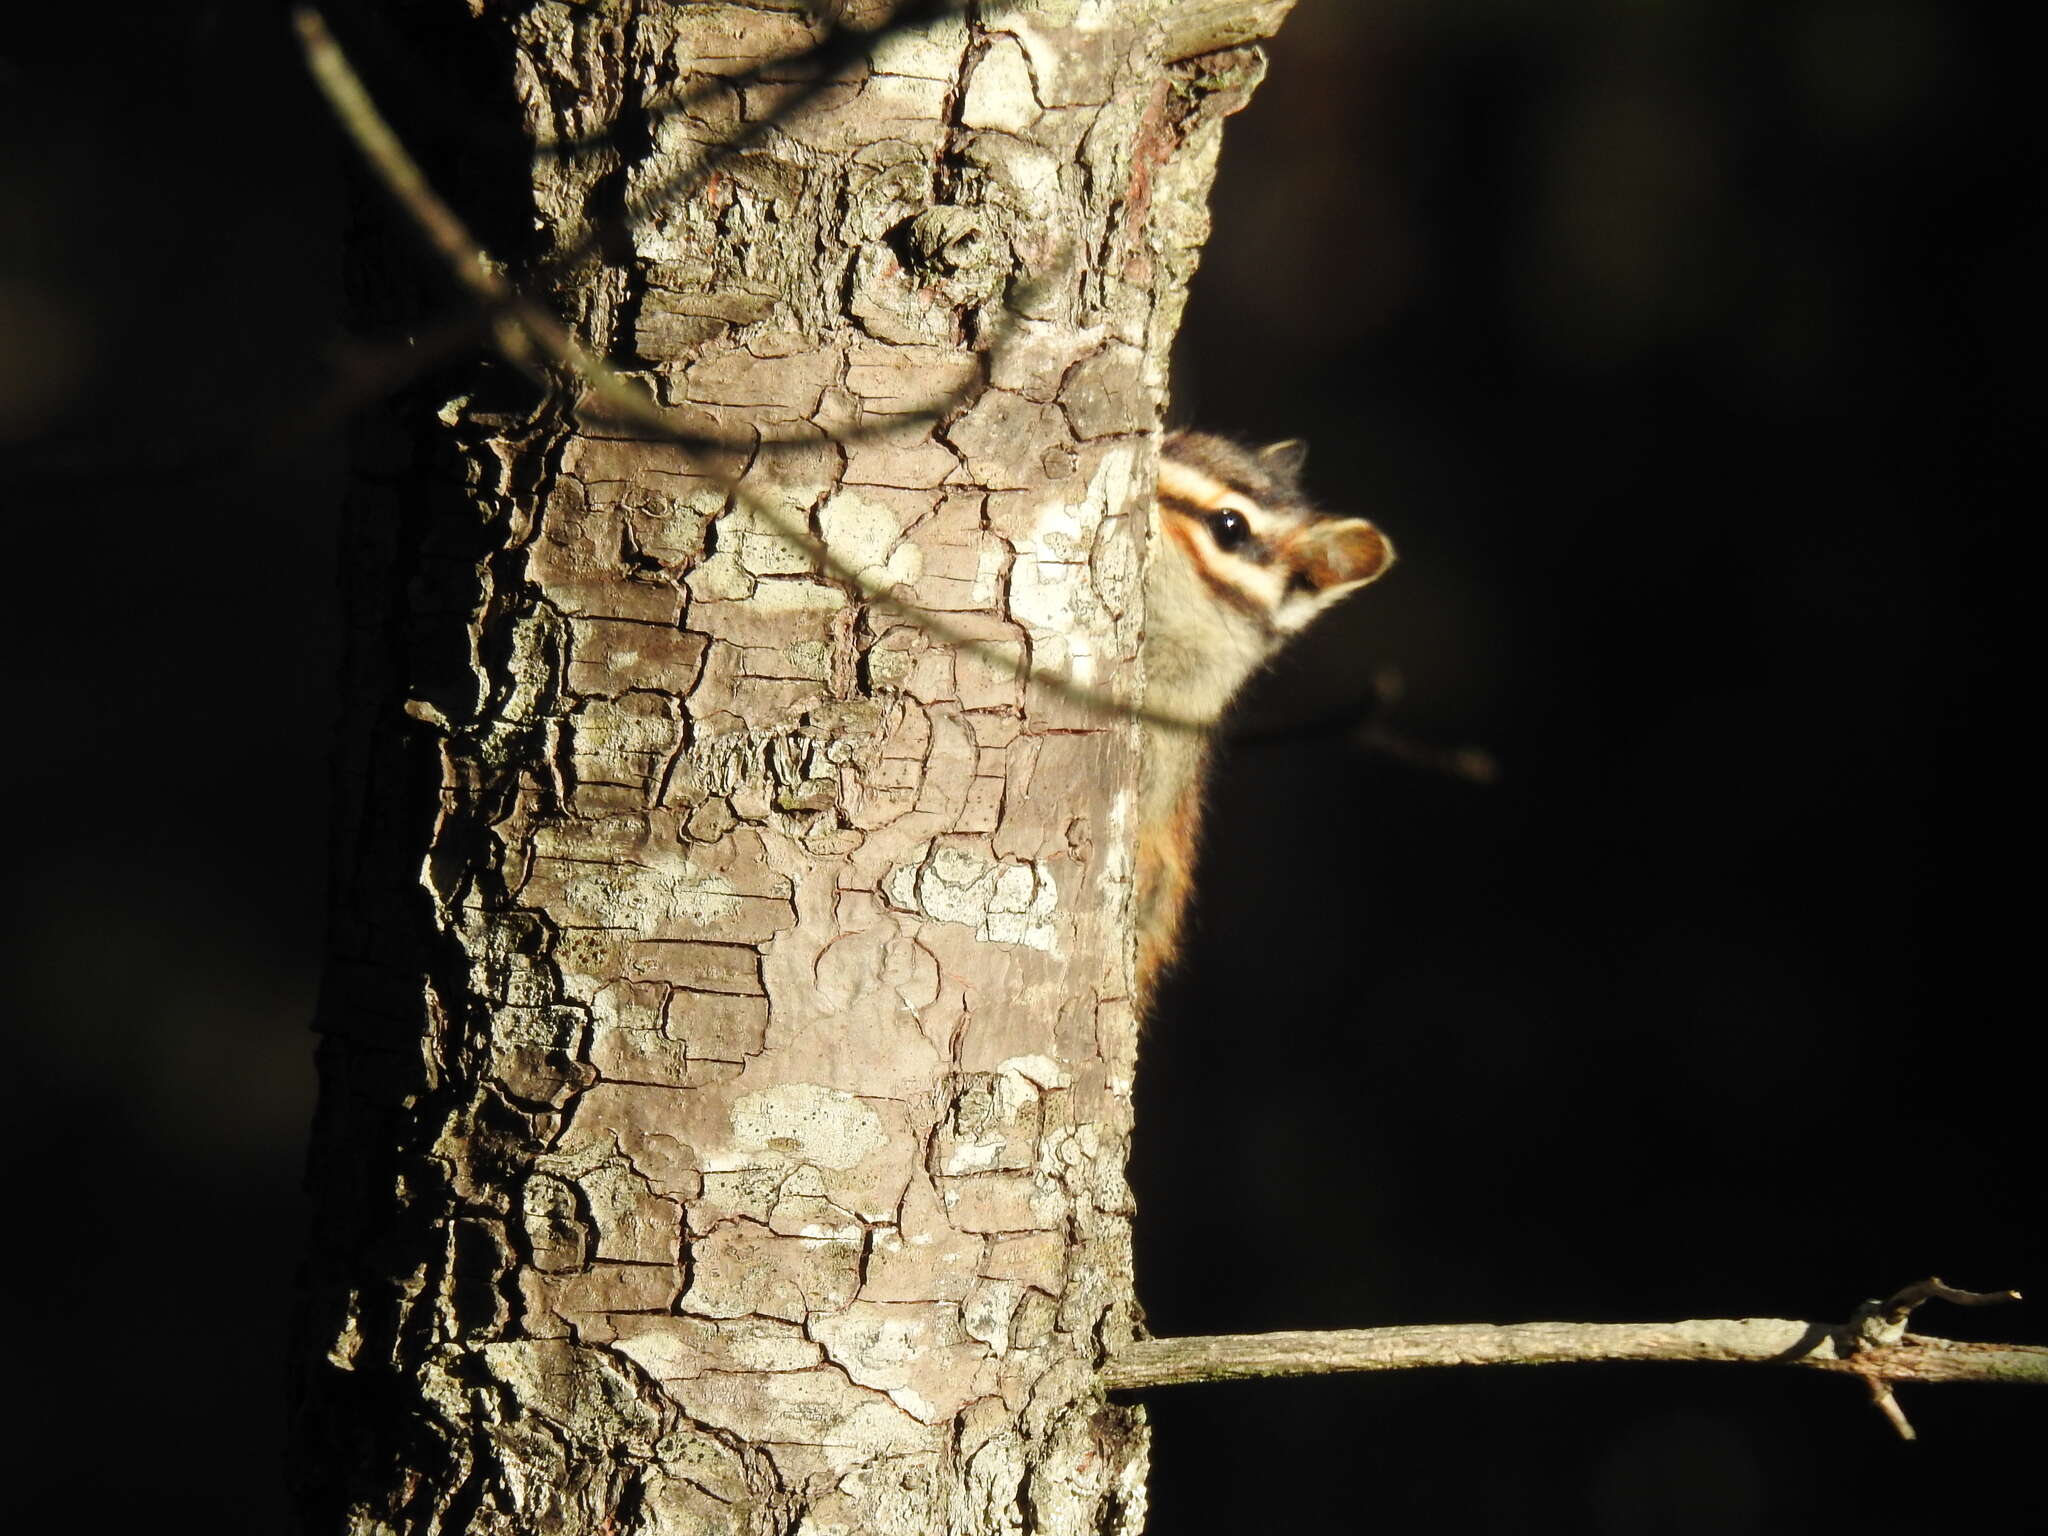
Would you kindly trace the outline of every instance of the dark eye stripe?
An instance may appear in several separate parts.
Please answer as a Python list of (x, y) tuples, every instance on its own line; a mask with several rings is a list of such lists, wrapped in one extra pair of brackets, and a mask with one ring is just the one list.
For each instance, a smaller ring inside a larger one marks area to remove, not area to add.
[[(1213, 543), (1195, 525), (1205, 520), (1199, 508), (1187, 515), (1179, 517), (1166, 525), (1165, 532), (1180, 548), (1194, 574), (1217, 600), (1250, 618), (1271, 636), (1279, 633), (1268, 605), (1230, 580), (1225, 567), (1212, 559)], [(1165, 498), (1161, 498), (1161, 506), (1169, 505)]]

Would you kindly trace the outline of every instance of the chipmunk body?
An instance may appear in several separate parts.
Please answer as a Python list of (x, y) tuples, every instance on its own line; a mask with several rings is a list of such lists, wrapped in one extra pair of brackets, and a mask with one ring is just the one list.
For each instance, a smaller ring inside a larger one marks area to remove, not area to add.
[(1285, 441), (1255, 451), (1211, 434), (1172, 433), (1163, 442), (1147, 587), (1147, 627), (1143, 642), (1148, 716), (1136, 855), (1139, 999), (1145, 1007), (1177, 948), (1195, 867), (1204, 776), (1213, 728), (1243, 683), (1325, 608), (1387, 571), (1394, 558), (1391, 543), (1368, 521), (1324, 515), (1307, 502), (1299, 485), (1302, 445)]

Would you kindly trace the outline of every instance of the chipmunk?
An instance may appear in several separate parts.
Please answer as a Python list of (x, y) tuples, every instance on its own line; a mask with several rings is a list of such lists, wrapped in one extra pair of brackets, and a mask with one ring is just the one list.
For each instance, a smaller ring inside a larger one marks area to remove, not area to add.
[(1254, 450), (1213, 435), (1176, 431), (1163, 441), (1147, 585), (1147, 625), (1143, 640), (1147, 722), (1136, 848), (1138, 999), (1142, 1012), (1176, 951), (1196, 862), (1204, 777), (1212, 730), (1243, 683), (1323, 610), (1383, 574), (1395, 560), (1392, 545), (1370, 521), (1324, 515), (1306, 501), (1299, 483), (1305, 447), (1292, 439)]

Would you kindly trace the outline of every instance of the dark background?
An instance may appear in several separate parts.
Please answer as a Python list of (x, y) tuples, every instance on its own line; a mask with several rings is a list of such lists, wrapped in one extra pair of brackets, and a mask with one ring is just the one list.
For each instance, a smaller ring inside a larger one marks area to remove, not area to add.
[[(1262, 684), (1222, 765), (1193, 952), (1148, 1038), (1137, 1159), (1141, 1291), (1159, 1333), (1465, 1320), (1836, 1316), (1917, 1276), (2048, 1294), (2042, 1219), (2032, 658), (2019, 647), (2035, 574), (2019, 533), (2037, 517), (2044, 232), (2033, 56), (1984, 9), (1918, 0), (1516, 5), (1303, 0), (1254, 107), (1231, 126), (1211, 246), (1184, 332), (1177, 412), (1210, 427), (1310, 440), (1314, 490), (1388, 528), (1404, 560)], [(12, 619), (5, 942), (16, 1063), (9, 1397), (35, 1420), (12, 1506), (33, 1528), (283, 1530), (281, 1340), (295, 1254), (321, 914), (340, 430), (319, 412), (340, 367), (341, 154), (268, 5), (140, 7), (125, 28), (47, 9), (0, 38), (0, 446)], [(1904, 1389), (1923, 1441), (1901, 1446), (1849, 1382), (1748, 1368), (1608, 1367), (1207, 1386), (1158, 1392), (1153, 1531), (1707, 1532), (2048, 1528), (2037, 1478), (2044, 1403), (2017, 1388)], [(1357, 741), (1361, 718), (1421, 749), (1484, 748), (1501, 768), (1487, 786)], [(1920, 1319), (1963, 1337), (2048, 1339), (2036, 1305)]]

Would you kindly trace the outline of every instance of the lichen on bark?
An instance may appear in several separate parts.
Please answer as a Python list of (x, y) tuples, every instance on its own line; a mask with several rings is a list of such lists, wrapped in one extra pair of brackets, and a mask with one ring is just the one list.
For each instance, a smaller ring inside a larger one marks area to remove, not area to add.
[(386, 428), (430, 453), (366, 452), (352, 511), (354, 647), (314, 1188), (300, 1479), (312, 1528), (364, 1532), (1135, 1531), (1143, 1516), (1143, 1418), (1102, 1398), (1095, 1368), (1135, 1328), (1124, 1164), (1135, 1048), (1128, 935), (1131, 782), (1145, 510), (1166, 353), (1200, 241), (1219, 122), (1257, 78), (1246, 49), (1165, 58), (1164, 0), (981, 7), (890, 35), (790, 111), (826, 27), (806, 6), (480, 5), (477, 45), (505, 49), (527, 135), (544, 296), (652, 393), (681, 435), (731, 445), (711, 452), (618, 424), (566, 389), (513, 413), (461, 394)]

